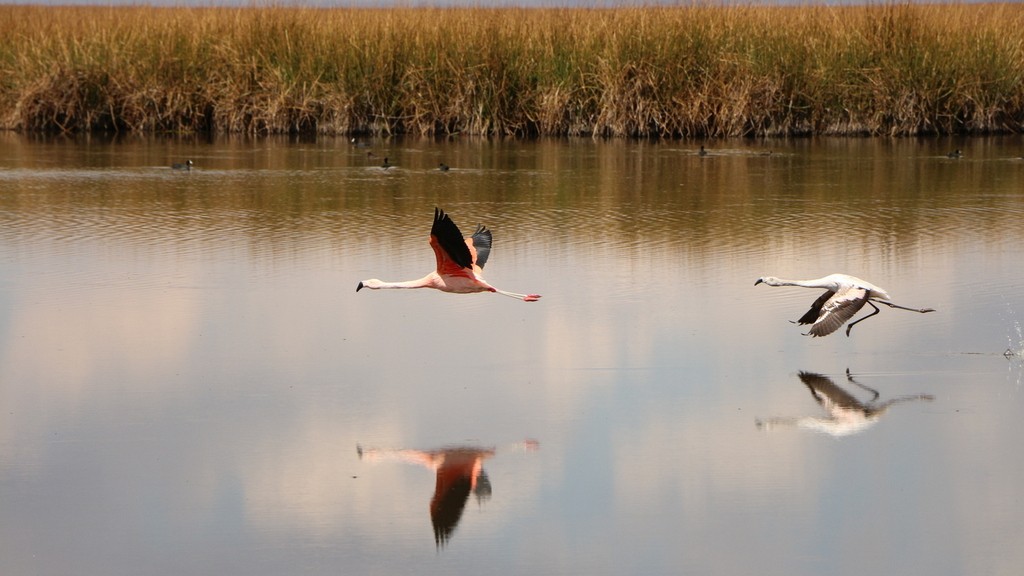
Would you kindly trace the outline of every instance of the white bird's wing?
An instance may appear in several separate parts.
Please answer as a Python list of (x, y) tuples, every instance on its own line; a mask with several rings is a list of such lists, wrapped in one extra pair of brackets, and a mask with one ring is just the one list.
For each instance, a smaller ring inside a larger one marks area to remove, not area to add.
[(808, 332), (811, 336), (818, 337), (825, 336), (835, 331), (854, 316), (867, 303), (868, 291), (863, 288), (851, 286), (842, 288), (825, 302), (817, 319)]
[(812, 324), (818, 320), (821, 314), (821, 310), (827, 301), (834, 296), (835, 292), (831, 290), (828, 290), (817, 298), (808, 311), (800, 318), (795, 322), (801, 325)]

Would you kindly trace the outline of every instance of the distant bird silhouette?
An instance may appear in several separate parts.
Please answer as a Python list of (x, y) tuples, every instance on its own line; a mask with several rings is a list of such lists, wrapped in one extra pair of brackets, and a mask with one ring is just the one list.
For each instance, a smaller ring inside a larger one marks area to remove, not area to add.
[(958, 159), (962, 157), (963, 155), (962, 151), (960, 149), (956, 149), (956, 150), (948, 153), (946, 157), (953, 159)]
[(386, 170), (393, 166), (390, 164), (388, 156), (383, 159), (382, 166), (381, 164), (382, 169)]
[(436, 270), (421, 279), (401, 282), (387, 282), (377, 279), (364, 280), (357, 285), (357, 292), (363, 288), (378, 289), (402, 289), (431, 288), (450, 293), (461, 293), (494, 292), (529, 302), (536, 301), (542, 296), (535, 294), (521, 294), (499, 290), (482, 279), (482, 269), (488, 258), (492, 243), (492, 233), (485, 227), (479, 225), (471, 237), (465, 239), (456, 224), (440, 208), (436, 208), (429, 242), (435, 254), (436, 260)]
[(193, 160), (189, 159), (182, 163), (175, 163), (170, 167), (174, 170), (191, 171), (193, 164)]
[(445, 172), (450, 170), (449, 166), (447, 164), (443, 163), (439, 163), (438, 169), (441, 171)]
[(863, 317), (847, 326), (846, 335), (849, 336), (853, 326), (879, 313), (879, 308), (872, 302), (878, 302), (890, 307), (922, 313), (933, 312), (932, 308), (915, 309), (894, 304), (888, 301), (890, 297), (885, 290), (861, 279), (845, 274), (832, 274), (822, 278), (811, 280), (785, 280), (769, 276), (759, 278), (754, 285), (764, 283), (770, 286), (795, 286), (811, 288), (823, 288), (827, 291), (816, 299), (810, 308), (796, 323), (803, 325), (808, 324), (812, 325), (807, 334), (813, 337), (821, 337), (829, 335), (853, 317), (866, 304), (874, 308), (874, 312)]
[(709, 153), (705, 148), (703, 145), (701, 145), (698, 154), (700, 156), (707, 156)]

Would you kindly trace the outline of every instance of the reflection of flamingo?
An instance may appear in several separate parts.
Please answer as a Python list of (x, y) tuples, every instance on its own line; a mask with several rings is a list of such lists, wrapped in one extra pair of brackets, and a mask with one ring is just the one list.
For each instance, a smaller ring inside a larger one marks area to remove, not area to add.
[(931, 308), (918, 309), (901, 306), (888, 302), (889, 296), (885, 290), (858, 278), (844, 274), (832, 274), (822, 278), (811, 280), (785, 280), (769, 276), (759, 278), (754, 285), (764, 283), (770, 286), (796, 286), (812, 288), (823, 288), (827, 290), (812, 305), (810, 309), (796, 323), (803, 325), (812, 324), (808, 334), (814, 337), (825, 336), (835, 331), (844, 323), (849, 320), (866, 304), (874, 308), (874, 312), (848, 325), (846, 331), (848, 337), (854, 325), (879, 313), (879, 309), (873, 302), (878, 302), (893, 308), (913, 311), (921, 313), (934, 312)]
[(899, 403), (919, 400), (930, 401), (935, 398), (930, 395), (916, 395), (899, 397), (880, 403), (875, 402), (879, 396), (878, 391), (856, 382), (847, 369), (847, 381), (871, 393), (872, 399), (864, 403), (833, 382), (829, 377), (814, 373), (800, 371), (799, 378), (810, 391), (815, 400), (830, 414), (828, 418), (805, 417), (801, 418), (777, 418), (766, 420), (758, 420), (756, 423), (759, 428), (768, 429), (780, 425), (793, 425), (829, 434), (833, 436), (843, 436), (861, 432), (877, 422), (889, 406)]
[(485, 227), (479, 225), (471, 237), (465, 238), (450, 217), (438, 208), (435, 208), (435, 215), (429, 242), (434, 251), (436, 259), (436, 270), (421, 279), (401, 282), (387, 282), (376, 279), (364, 280), (357, 285), (357, 292), (363, 288), (377, 289), (432, 288), (446, 292), (457, 293), (494, 292), (529, 302), (538, 300), (541, 296), (536, 294), (521, 294), (503, 291), (488, 284), (482, 277), (482, 269), (489, 255), (492, 243), (492, 233)]
[[(396, 460), (419, 464), (436, 472), (435, 490), (430, 505), (430, 516), (433, 524), (436, 546), (443, 546), (449, 540), (459, 521), (470, 493), (475, 494), (479, 503), (491, 496), (490, 482), (482, 466), (484, 460), (495, 455), (497, 449), (464, 446), (452, 447), (429, 451), (364, 449), (357, 445), (359, 457), (368, 461)], [(539, 445), (536, 441), (529, 440), (517, 445), (527, 450), (536, 450)]]

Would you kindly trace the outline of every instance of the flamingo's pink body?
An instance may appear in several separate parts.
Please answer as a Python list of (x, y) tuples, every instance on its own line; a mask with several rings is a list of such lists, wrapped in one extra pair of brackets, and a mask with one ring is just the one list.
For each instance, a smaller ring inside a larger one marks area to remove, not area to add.
[(491, 231), (480, 225), (471, 237), (465, 238), (450, 217), (439, 209), (435, 207), (435, 215), (429, 241), (436, 258), (436, 269), (420, 279), (400, 282), (387, 282), (377, 279), (370, 279), (360, 282), (357, 287), (357, 292), (363, 288), (376, 289), (398, 289), (431, 288), (450, 293), (460, 293), (495, 292), (529, 302), (538, 300), (541, 296), (536, 294), (521, 294), (504, 291), (491, 286), (482, 277), (482, 269), (489, 255), (492, 241)]

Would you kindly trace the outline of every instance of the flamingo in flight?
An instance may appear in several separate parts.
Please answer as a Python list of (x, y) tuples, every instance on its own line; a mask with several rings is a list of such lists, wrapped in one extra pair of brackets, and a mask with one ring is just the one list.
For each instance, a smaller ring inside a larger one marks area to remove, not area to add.
[(366, 288), (373, 289), (398, 289), (431, 288), (452, 293), (461, 293), (494, 292), (528, 302), (536, 301), (542, 296), (535, 294), (520, 294), (497, 289), (482, 279), (482, 269), (488, 258), (492, 243), (492, 235), (490, 230), (480, 224), (470, 238), (464, 238), (458, 227), (443, 210), (436, 208), (429, 242), (434, 251), (436, 259), (436, 270), (417, 280), (397, 282), (387, 282), (377, 279), (364, 280), (358, 284), (356, 291)]
[(785, 280), (770, 276), (761, 277), (755, 282), (755, 286), (762, 283), (772, 286), (794, 286), (825, 289), (824, 293), (815, 300), (811, 307), (796, 323), (803, 325), (812, 324), (808, 334), (814, 337), (823, 337), (832, 333), (849, 320), (867, 303), (875, 311), (849, 324), (845, 330), (848, 337), (854, 325), (881, 312), (874, 301), (894, 308), (922, 313), (933, 312), (931, 308), (918, 309), (902, 306), (889, 302), (890, 297), (884, 289), (856, 277), (844, 274), (832, 274), (822, 278), (811, 280)]

